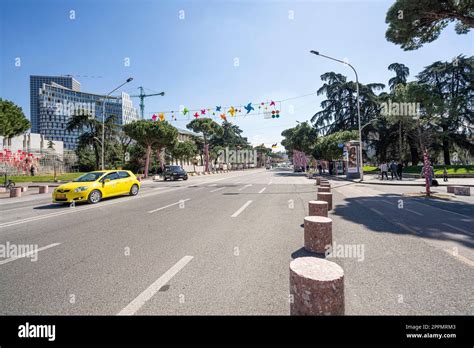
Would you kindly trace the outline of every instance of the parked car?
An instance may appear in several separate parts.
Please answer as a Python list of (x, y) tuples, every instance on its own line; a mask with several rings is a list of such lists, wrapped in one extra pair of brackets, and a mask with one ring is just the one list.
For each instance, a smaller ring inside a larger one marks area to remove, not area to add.
[(187, 173), (181, 166), (177, 165), (173, 165), (171, 166), (166, 166), (165, 170), (164, 171), (164, 179), (165, 181), (170, 180), (176, 180), (181, 179), (186, 180), (188, 179), (188, 175)]
[(134, 196), (138, 194), (141, 184), (135, 175), (131, 171), (123, 170), (104, 170), (90, 172), (83, 175), (70, 182), (61, 185), (54, 189), (52, 195), (52, 199), (53, 203), (66, 203), (86, 201), (93, 204), (97, 203), (103, 198), (121, 195), (130, 195)]
[(295, 174), (297, 172), (302, 172), (304, 171), (302, 167), (300, 166), (295, 166), (294, 169)]

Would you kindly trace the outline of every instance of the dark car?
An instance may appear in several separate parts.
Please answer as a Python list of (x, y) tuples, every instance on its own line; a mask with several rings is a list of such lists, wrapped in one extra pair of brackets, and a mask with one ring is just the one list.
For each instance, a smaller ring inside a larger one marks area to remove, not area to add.
[(302, 167), (300, 166), (294, 166), (294, 170), (295, 174), (297, 172), (302, 172), (304, 171)]
[(175, 180), (180, 179), (187, 180), (188, 178), (188, 174), (181, 166), (175, 165), (171, 166), (167, 166), (164, 171), (164, 179), (165, 181), (170, 180)]

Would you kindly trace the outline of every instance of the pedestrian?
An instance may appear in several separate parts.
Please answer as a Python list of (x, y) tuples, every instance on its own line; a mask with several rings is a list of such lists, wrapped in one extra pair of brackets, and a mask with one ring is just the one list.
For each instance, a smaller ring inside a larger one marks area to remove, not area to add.
[(445, 165), (443, 172), (443, 181), (446, 182), (448, 181), (448, 174), (446, 166)]
[(321, 164), (319, 162), (318, 167), (319, 175), (322, 175), (323, 168)]
[(30, 168), (30, 170), (31, 176), (35, 176), (36, 169), (33, 163)]
[(399, 162), (397, 165), (397, 171), (398, 179), (401, 180), (402, 180), (403, 165), (402, 162)]
[(395, 178), (398, 179), (397, 172), (397, 164), (393, 159), (390, 164), (391, 180), (393, 180), (395, 175)]
[(383, 162), (382, 163), (380, 167), (382, 177), (381, 181), (382, 180), (383, 182), (384, 174), (386, 178), (388, 181), (388, 166), (386, 162), (385, 161)]

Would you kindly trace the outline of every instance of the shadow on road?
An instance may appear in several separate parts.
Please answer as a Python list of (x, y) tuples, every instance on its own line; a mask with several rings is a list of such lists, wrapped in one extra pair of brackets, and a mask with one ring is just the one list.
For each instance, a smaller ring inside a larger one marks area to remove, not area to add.
[(315, 257), (325, 259), (325, 254), (323, 253), (314, 253), (307, 250), (303, 247), (295, 251), (291, 254), (292, 259), (295, 259), (301, 257)]
[[(454, 241), (470, 248), (474, 248), (474, 233), (472, 229), (472, 223), (474, 215), (474, 205), (457, 201), (445, 201), (423, 198), (410, 198), (392, 194), (384, 194), (379, 196), (370, 196), (345, 199), (345, 205), (339, 205), (335, 207), (333, 214), (341, 217), (346, 220), (363, 225), (373, 231), (383, 233), (406, 234), (443, 241)], [(402, 227), (407, 226), (412, 232)], [(403, 204), (401, 209), (399, 201)]]

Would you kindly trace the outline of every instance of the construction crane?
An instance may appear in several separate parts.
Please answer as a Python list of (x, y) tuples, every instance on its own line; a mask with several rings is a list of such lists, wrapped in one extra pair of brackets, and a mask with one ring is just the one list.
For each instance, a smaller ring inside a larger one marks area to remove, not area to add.
[(164, 96), (165, 94), (165, 92), (156, 93), (150, 94), (145, 94), (144, 92), (144, 88), (140, 86), (140, 87), (137, 88), (140, 90), (140, 94), (138, 95), (133, 95), (130, 97), (136, 98), (140, 98), (140, 108), (141, 118), (144, 119), (144, 111), (145, 109), (144, 100), (146, 97), (157, 96)]

